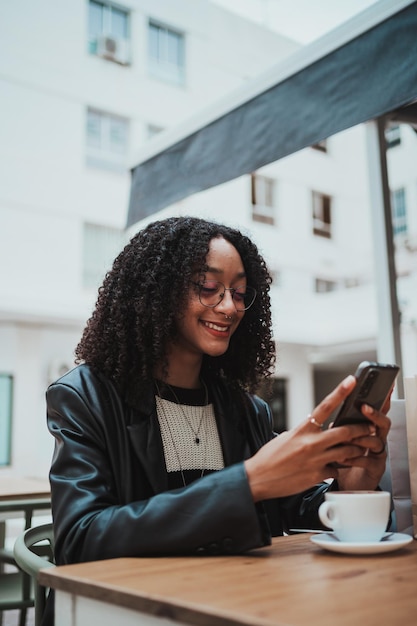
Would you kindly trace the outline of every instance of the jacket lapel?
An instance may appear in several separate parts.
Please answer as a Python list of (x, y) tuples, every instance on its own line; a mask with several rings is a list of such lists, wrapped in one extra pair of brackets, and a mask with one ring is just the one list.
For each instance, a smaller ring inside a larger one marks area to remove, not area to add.
[(168, 480), (165, 463), (162, 440), (156, 410), (156, 406), (153, 393), (153, 389), (151, 387), (148, 397), (144, 399), (141, 411), (136, 411), (132, 410), (132, 417), (131, 422), (127, 427), (132, 446), (145, 474), (155, 494), (168, 490)]
[(213, 384), (211, 390), (219, 434), (222, 446), (225, 466), (240, 462), (250, 456), (250, 451), (246, 442), (244, 421), (243, 417), (244, 413), (244, 408), (239, 398), (229, 393), (224, 386)]

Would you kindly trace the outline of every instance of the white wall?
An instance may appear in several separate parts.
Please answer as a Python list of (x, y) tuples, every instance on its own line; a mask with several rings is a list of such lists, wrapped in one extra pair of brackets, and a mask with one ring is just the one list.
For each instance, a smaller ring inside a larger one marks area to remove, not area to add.
[[(0, 126), (0, 370), (14, 376), (12, 468), (0, 468), (26, 474), (45, 474), (49, 466), (53, 441), (45, 427), (45, 390), (49, 381), (48, 370), (56, 363), (72, 363), (73, 352), (96, 299), (96, 291), (83, 288), (82, 280), (83, 225), (85, 221), (120, 228), (125, 226), (130, 187), (129, 167), (138, 149), (147, 139), (147, 126), (151, 124), (167, 128), (180, 122), (297, 48), (298, 44), (223, 11), (206, 0), (127, 0), (120, 4), (131, 10), (132, 65), (123, 67), (87, 53), (87, 0), (17, 0), (0, 6), (0, 98), (2, 105)], [(86, 114), (88, 106), (129, 119), (130, 141), (125, 172), (91, 167), (86, 164)], [(149, 16), (186, 33), (186, 85), (177, 87), (157, 80), (149, 74), (147, 58), (147, 25)]]
[(289, 420), (288, 421), (289, 429), (304, 420), (314, 407), (313, 369), (308, 358), (308, 347), (300, 345), (300, 346), (279, 342), (277, 353), (277, 370), (279, 377), (287, 379), (287, 396)]
[(53, 447), (53, 441), (46, 428), (45, 391), (50, 381), (50, 366), (54, 363), (66, 363), (73, 366), (73, 350), (79, 338), (80, 328), (43, 326), (27, 324), (9, 323), (0, 326), (0, 343), (2, 347), (0, 354), (0, 371), (12, 373), (14, 377), (13, 416), (12, 431), (12, 466), (19, 474), (31, 476), (45, 476), (49, 468)]

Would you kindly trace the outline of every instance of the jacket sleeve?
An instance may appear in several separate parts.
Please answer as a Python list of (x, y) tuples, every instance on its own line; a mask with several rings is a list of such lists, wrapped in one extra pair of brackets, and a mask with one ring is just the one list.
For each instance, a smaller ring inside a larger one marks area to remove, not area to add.
[(110, 408), (101, 406), (102, 401), (95, 390), (88, 395), (78, 388), (58, 381), (47, 390), (47, 418), (49, 430), (55, 438), (55, 449), (50, 472), (55, 539), (56, 561), (60, 564), (126, 556), (239, 553), (268, 544), (270, 540), (269, 533), (265, 532), (252, 499), (243, 463), (238, 463), (203, 478), (182, 489), (152, 494), (146, 478), (138, 463), (129, 465), (125, 459), (117, 459), (138, 472), (133, 479), (144, 484), (134, 485), (145, 497), (130, 501), (120, 466), (116, 469), (108, 449), (112, 447), (129, 456), (128, 446), (113, 440), (118, 435), (108, 431), (99, 412)]
[[(290, 496), (263, 501), (258, 508), (260, 515), (264, 515), (268, 523), (269, 531), (272, 536), (282, 535), (284, 531), (289, 534), (291, 528), (304, 528), (325, 529), (318, 516), (318, 508), (324, 500), (324, 494), (330, 489), (337, 488), (337, 483), (322, 482), (305, 491)], [(247, 409), (247, 434), (251, 449), (253, 455), (259, 448), (276, 435), (272, 429), (272, 417), (269, 406), (258, 397), (246, 394)]]

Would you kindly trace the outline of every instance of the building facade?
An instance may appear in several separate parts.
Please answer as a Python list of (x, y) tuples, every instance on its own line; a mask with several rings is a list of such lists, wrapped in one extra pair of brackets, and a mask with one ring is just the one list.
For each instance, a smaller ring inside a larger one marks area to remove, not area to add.
[[(125, 232), (130, 183), (130, 167), (135, 164), (135, 152), (155, 134), (175, 126), (290, 55), (299, 47), (297, 43), (227, 12), (207, 0), (125, 0), (118, 3), (94, 0), (19, 0), (0, 7), (0, 96), (1, 100), (0, 289), (0, 471), (44, 475), (48, 469), (54, 443), (45, 426), (45, 390), (48, 384), (73, 365), (73, 351), (94, 305), (98, 285), (127, 238), (145, 223)], [(196, 214), (232, 223), (252, 235), (267, 259), (274, 277), (273, 298), (275, 332), (278, 349), (276, 393), (271, 402), (284, 426), (294, 425), (310, 411), (313, 403), (361, 359), (376, 357), (376, 319), (371, 228), (363, 128), (358, 127), (256, 172), (190, 198), (155, 215), (152, 219), (174, 214)], [(417, 368), (413, 351), (417, 315), (413, 297), (416, 257), (416, 177), (411, 164), (417, 138), (408, 127), (402, 127), (389, 152), (398, 227), (402, 299), (410, 340), (409, 366)]]

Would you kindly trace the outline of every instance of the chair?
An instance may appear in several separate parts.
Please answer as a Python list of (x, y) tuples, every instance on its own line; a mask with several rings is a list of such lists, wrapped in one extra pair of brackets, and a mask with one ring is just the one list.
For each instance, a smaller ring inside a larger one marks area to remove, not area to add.
[(34, 606), (34, 600), (33, 591), (31, 587), (31, 581), (29, 576), (20, 570), (19, 570), (13, 557), (10, 553), (5, 550), (1, 550), (0, 558), (0, 562), (2, 569), (0, 573), (0, 626), (3, 622), (3, 612), (11, 610), (20, 610), (19, 626), (25, 626), (26, 622), (27, 609)]
[(14, 547), (14, 559), (23, 572), (30, 577), (33, 585), (34, 595), (35, 619), (35, 626), (40, 626), (46, 603), (47, 589), (38, 583), (37, 577), (40, 569), (54, 566), (54, 546), (53, 525), (51, 523), (29, 528), (17, 537)]
[[(3, 612), (11, 610), (20, 610), (19, 623), (20, 626), (26, 626), (27, 609), (33, 607), (35, 604), (34, 588), (29, 575), (17, 567), (12, 551), (0, 546), (0, 626), (3, 622)], [(50, 509), (50, 500), (46, 498), (44, 499), (36, 499), (5, 501), (0, 502), (0, 514), (2, 519), (23, 517), (25, 530), (31, 525), (33, 517), (35, 511)], [(1, 545), (4, 545), (4, 529), (1, 538)]]

